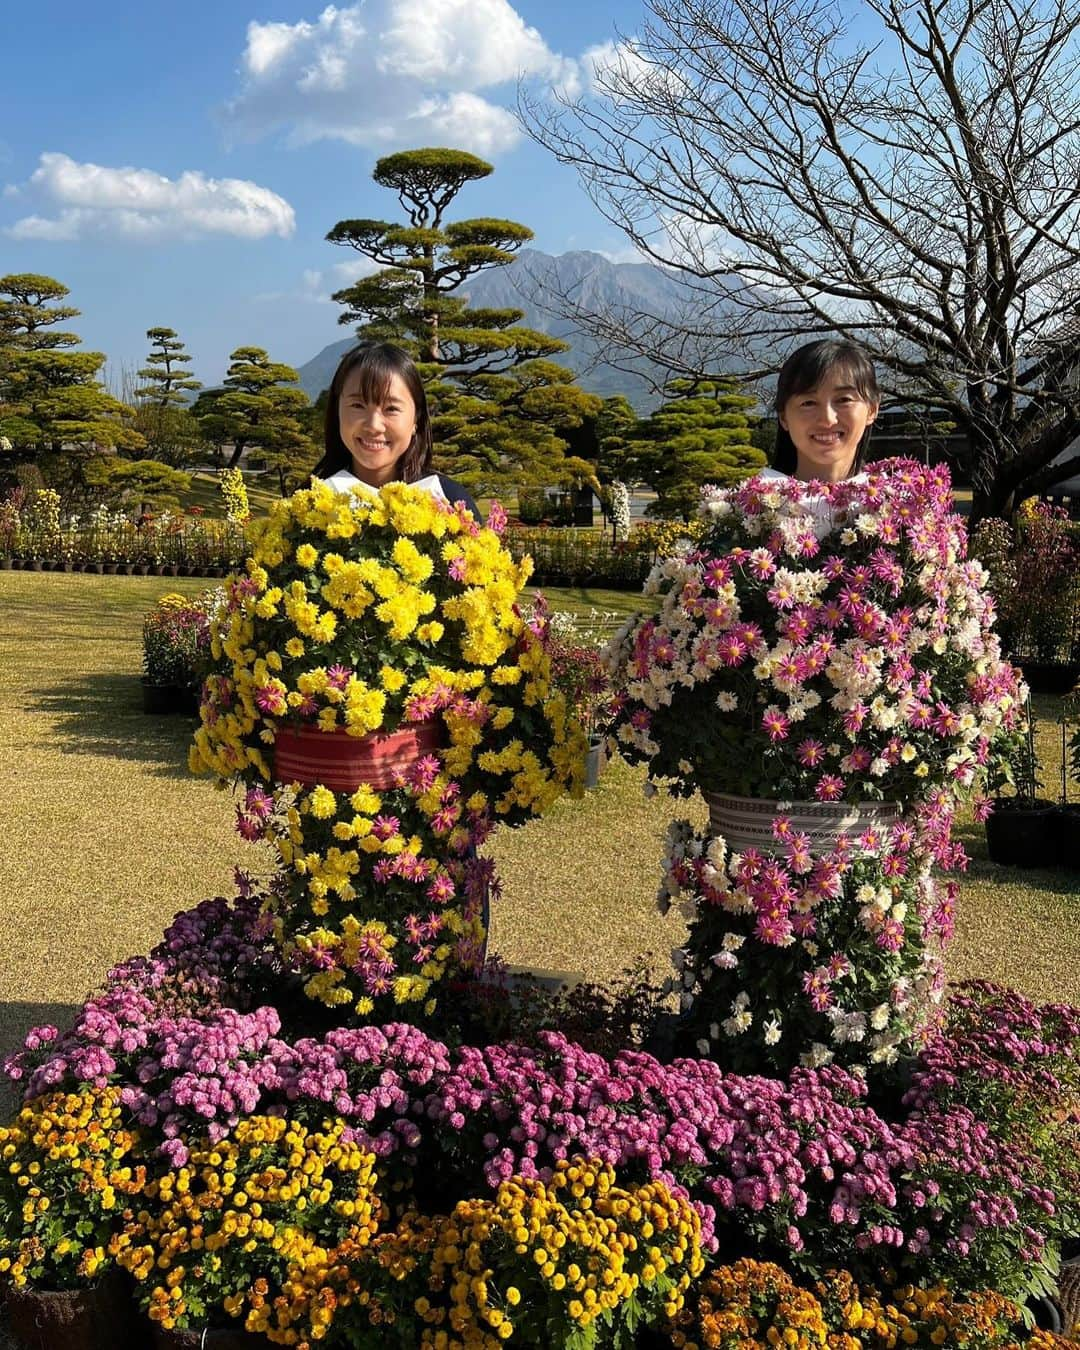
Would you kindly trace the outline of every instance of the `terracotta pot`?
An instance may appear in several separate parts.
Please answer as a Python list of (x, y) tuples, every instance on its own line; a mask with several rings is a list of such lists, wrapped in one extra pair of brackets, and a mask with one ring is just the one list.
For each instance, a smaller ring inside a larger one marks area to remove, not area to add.
[(442, 719), (430, 719), (419, 723), (407, 724), (390, 734), (372, 733), (357, 737), (342, 729), (324, 731), (314, 727), (278, 727), (274, 747), (274, 778), (282, 783), (320, 784), (333, 790), (355, 790), (362, 782), (377, 790), (385, 790), (393, 786), (396, 772), (406, 769), (418, 759), (437, 750), (442, 744)]
[(27, 1350), (116, 1350), (119, 1346), (131, 1350), (142, 1350), (147, 1341), (135, 1312), (126, 1281), (117, 1273), (86, 1289), (58, 1291), (26, 1288), (6, 1290), (6, 1309), (9, 1328), (16, 1342)]
[(841, 835), (853, 840), (871, 827), (882, 834), (901, 820), (902, 810), (901, 803), (868, 801), (854, 803), (805, 801), (784, 802), (783, 810), (777, 800), (739, 797), (720, 793), (704, 793), (709, 808), (711, 832), (725, 839), (729, 852), (741, 853), (750, 848), (769, 853), (782, 853), (785, 847), (772, 836), (772, 822), (776, 816), (783, 815), (790, 820), (793, 829), (809, 835), (811, 850), (815, 853), (831, 852)]
[(263, 1336), (248, 1333), (240, 1327), (233, 1328), (167, 1329), (155, 1325), (152, 1343), (154, 1350), (271, 1350), (271, 1342)]

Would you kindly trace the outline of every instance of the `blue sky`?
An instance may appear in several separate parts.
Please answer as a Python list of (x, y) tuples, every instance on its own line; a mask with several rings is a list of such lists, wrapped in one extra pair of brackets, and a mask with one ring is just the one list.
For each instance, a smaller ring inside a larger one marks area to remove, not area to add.
[(349, 335), (327, 295), (348, 281), (342, 269), (358, 256), (325, 243), (324, 234), (341, 217), (398, 218), (397, 199), (369, 179), (376, 158), (395, 149), (446, 144), (474, 151), (495, 165), (490, 179), (464, 188), (451, 216), (505, 215), (531, 226), (537, 246), (553, 254), (580, 247), (625, 255), (627, 243), (590, 205), (573, 175), (524, 137), (509, 114), (521, 69), (542, 87), (586, 81), (595, 52), (641, 22), (640, 0), (374, 0), (328, 7), (289, 0), (267, 5), (199, 0), (178, 7), (120, 0), (99, 7), (62, 0), (0, 8), (0, 47), (6, 54), (0, 92), (0, 272), (41, 272), (64, 282), (81, 314), (71, 325), (87, 347), (107, 353), (112, 384), (146, 358), (146, 328), (169, 325), (186, 342), (197, 378), (213, 383), (223, 375), (229, 352), (239, 345), (262, 345), (277, 359), (300, 365), (328, 343)]

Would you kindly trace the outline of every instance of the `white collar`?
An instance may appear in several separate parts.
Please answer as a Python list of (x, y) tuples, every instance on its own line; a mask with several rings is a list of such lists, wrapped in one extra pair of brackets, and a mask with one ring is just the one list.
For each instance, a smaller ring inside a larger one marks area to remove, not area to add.
[[(366, 494), (372, 496), (378, 496), (378, 489), (360, 479), (348, 469), (342, 469), (322, 481), (339, 492), (349, 493), (359, 489)], [(412, 482), (409, 486), (424, 489), (433, 496), (448, 501), (438, 474), (431, 474)]]

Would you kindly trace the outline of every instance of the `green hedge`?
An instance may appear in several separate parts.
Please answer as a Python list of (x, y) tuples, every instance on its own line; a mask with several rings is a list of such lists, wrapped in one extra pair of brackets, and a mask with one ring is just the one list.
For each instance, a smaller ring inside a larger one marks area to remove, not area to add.
[(629, 548), (626, 544), (614, 544), (606, 535), (585, 529), (550, 527), (516, 527), (507, 530), (504, 540), (516, 560), (528, 554), (534, 561), (533, 582), (538, 585), (567, 586), (599, 585), (616, 590), (639, 590), (651, 568), (656, 555), (651, 551), (640, 551)]

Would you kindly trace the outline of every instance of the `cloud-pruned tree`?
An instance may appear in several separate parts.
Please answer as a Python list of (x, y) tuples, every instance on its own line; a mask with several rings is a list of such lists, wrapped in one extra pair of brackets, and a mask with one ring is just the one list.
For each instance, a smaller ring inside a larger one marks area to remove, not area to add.
[(277, 476), (282, 496), (308, 475), (317, 458), (317, 449), (311, 438), (309, 418), (310, 402), (305, 392), (297, 386), (298, 371), (284, 363), (272, 362), (264, 348), (243, 346), (230, 353), (230, 364), (222, 388), (204, 391), (196, 401), (193, 411), (205, 439), (218, 449), (223, 459), (225, 447), (230, 447), (226, 467), (237, 468), (246, 449), (256, 451)]
[(11, 446), (4, 456), (11, 463), (36, 463), (46, 481), (60, 488), (81, 485), (84, 462), (111, 450), (137, 450), (145, 444), (142, 437), (128, 425), (133, 411), (107, 392), (98, 377), (106, 359), (102, 353), (70, 350), (79, 343), (78, 335), (57, 326), (79, 315), (79, 310), (63, 303), (70, 289), (55, 279), (37, 274), (10, 274), (0, 278), (0, 434)]
[(567, 343), (521, 324), (522, 309), (471, 308), (465, 287), (476, 273), (512, 262), (518, 249), (533, 237), (530, 229), (513, 221), (483, 217), (448, 222), (446, 212), (465, 185), (490, 176), (493, 166), (473, 155), (454, 149), (419, 149), (386, 156), (376, 163), (373, 180), (397, 194), (408, 221), (340, 220), (327, 235), (329, 242), (353, 248), (380, 269), (333, 295), (344, 307), (340, 322), (355, 325), (363, 340), (395, 342), (410, 352), (419, 363), (432, 405), (437, 460), (440, 466), (479, 492), (510, 482), (553, 483), (590, 478), (591, 465), (568, 454), (564, 435), (600, 408), (600, 400), (578, 388), (571, 373), (549, 358), (567, 349)]
[(657, 492), (657, 500), (649, 510), (654, 514), (689, 519), (699, 501), (702, 485), (732, 486), (765, 467), (765, 455), (752, 444), (752, 431), (747, 414), (756, 404), (756, 398), (741, 393), (732, 381), (721, 378), (697, 380), (678, 379), (671, 382), (666, 401), (634, 429), (627, 441), (634, 451), (631, 461), (638, 475)]

